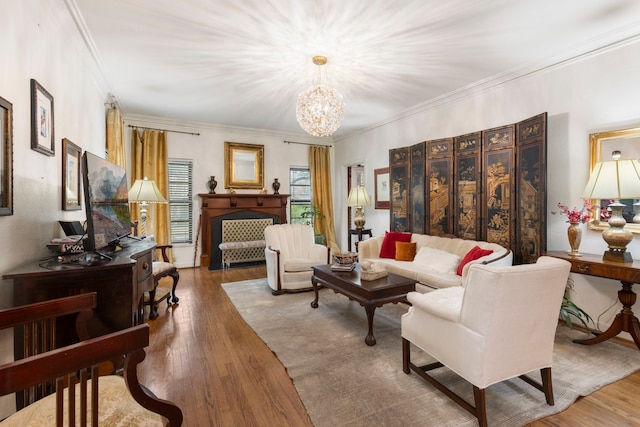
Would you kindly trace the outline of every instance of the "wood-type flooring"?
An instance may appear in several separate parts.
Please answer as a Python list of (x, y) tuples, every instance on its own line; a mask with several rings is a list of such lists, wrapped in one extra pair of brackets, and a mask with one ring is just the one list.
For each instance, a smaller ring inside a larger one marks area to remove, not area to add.
[[(313, 425), (286, 371), (273, 353), (242, 319), (222, 288), (221, 283), (266, 277), (265, 266), (212, 271), (204, 268), (180, 268), (180, 280), (177, 291), (181, 302), (169, 309), (164, 302), (159, 306), (159, 318), (150, 322), (151, 340), (146, 359), (139, 367), (140, 380), (159, 397), (173, 401), (180, 406), (184, 414), (184, 426), (233, 426), (237, 427), (284, 426), (304, 427)], [(585, 397), (580, 399), (567, 410), (529, 424), (530, 427), (555, 426), (559, 427), (634, 426), (640, 425), (640, 371)]]

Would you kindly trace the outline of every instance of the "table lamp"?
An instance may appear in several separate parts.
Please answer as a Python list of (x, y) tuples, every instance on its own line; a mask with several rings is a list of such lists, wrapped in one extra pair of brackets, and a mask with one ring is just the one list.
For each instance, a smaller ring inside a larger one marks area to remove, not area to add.
[(347, 206), (354, 206), (356, 209), (354, 220), (354, 224), (356, 229), (360, 230), (364, 228), (365, 220), (363, 210), (363, 206), (371, 206), (371, 200), (366, 190), (363, 186), (359, 186), (351, 189), (348, 197)]
[(142, 179), (136, 179), (130, 190), (129, 189), (128, 198), (130, 203), (140, 203), (140, 215), (141, 221), (140, 236), (146, 236), (146, 229), (147, 209), (149, 203), (168, 203), (161, 193), (155, 182), (145, 177)]
[(630, 159), (620, 160), (621, 152), (616, 150), (611, 154), (614, 160), (610, 161), (597, 162), (592, 170), (590, 178), (584, 191), (582, 197), (588, 199), (613, 200), (615, 201), (607, 206), (611, 209), (612, 215), (608, 220), (609, 228), (602, 232), (602, 236), (608, 245), (608, 250), (604, 252), (603, 260), (618, 262), (633, 262), (631, 254), (626, 251), (626, 246), (633, 240), (633, 235), (629, 230), (625, 229), (626, 221), (622, 215), (622, 211), (625, 205), (618, 200), (623, 199), (633, 199), (640, 196), (640, 161)]

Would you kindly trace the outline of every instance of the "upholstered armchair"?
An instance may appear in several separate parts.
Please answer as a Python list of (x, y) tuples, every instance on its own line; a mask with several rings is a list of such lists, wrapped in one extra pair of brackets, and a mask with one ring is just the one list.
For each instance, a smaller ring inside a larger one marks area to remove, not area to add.
[(327, 246), (316, 244), (312, 227), (308, 225), (294, 224), (277, 224), (266, 227), (264, 231), (265, 239), (265, 253), (268, 283), (274, 295), (290, 292), (302, 291), (312, 289), (311, 278), (313, 273), (312, 266), (326, 264), (330, 262), (330, 250)]
[[(408, 301), (413, 305), (401, 319), (403, 362), (403, 371), (408, 374), (412, 370), (478, 418), (480, 427), (486, 425), (485, 389), (491, 385), (517, 376), (544, 392), (548, 405), (554, 405), (551, 375), (552, 355), (561, 302), (570, 270), (570, 263), (559, 259), (543, 256), (534, 264), (503, 267), (478, 264), (471, 266), (463, 287), (446, 288), (423, 294), (412, 292), (408, 294)], [(473, 385), (475, 405), (474, 407), (426, 372), (445, 366)], [(437, 362), (418, 367), (411, 361), (410, 343), (432, 356)], [(542, 384), (524, 374), (540, 369)]]

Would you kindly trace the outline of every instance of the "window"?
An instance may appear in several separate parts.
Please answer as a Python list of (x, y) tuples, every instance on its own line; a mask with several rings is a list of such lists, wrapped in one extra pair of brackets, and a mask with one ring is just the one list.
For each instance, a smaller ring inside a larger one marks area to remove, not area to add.
[(192, 179), (193, 165), (191, 160), (169, 160), (168, 165), (169, 191), (170, 216), (171, 228), (171, 239), (172, 243), (192, 243), (193, 219), (193, 203), (192, 192), (193, 183)]
[(311, 205), (311, 180), (309, 168), (302, 168), (296, 167), (290, 169), (290, 223), (295, 224), (310, 224), (311, 219), (302, 217), (303, 212), (309, 209)]

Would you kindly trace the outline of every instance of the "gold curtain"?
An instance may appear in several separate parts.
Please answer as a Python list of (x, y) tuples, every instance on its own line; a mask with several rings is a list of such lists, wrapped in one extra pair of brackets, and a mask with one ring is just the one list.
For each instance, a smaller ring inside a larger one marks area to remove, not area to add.
[(314, 228), (316, 232), (324, 235), (326, 239), (327, 244), (335, 254), (340, 252), (335, 233), (333, 214), (330, 155), (330, 146), (311, 146), (309, 152), (309, 159), (312, 193), (312, 203), (319, 208), (326, 218), (322, 219), (318, 218), (314, 223)]
[(124, 122), (120, 110), (114, 107), (107, 110), (106, 141), (106, 146), (109, 161), (126, 169), (126, 158), (124, 136)]
[[(146, 177), (150, 180), (155, 181), (162, 195), (168, 199), (168, 159), (166, 137), (166, 133), (152, 130), (144, 130), (141, 134), (135, 127), (132, 132), (132, 175), (131, 182)], [(146, 231), (147, 235), (154, 235), (157, 245), (170, 244), (170, 225), (168, 204), (149, 204)], [(131, 216), (132, 221), (139, 220), (139, 209), (132, 209)]]

